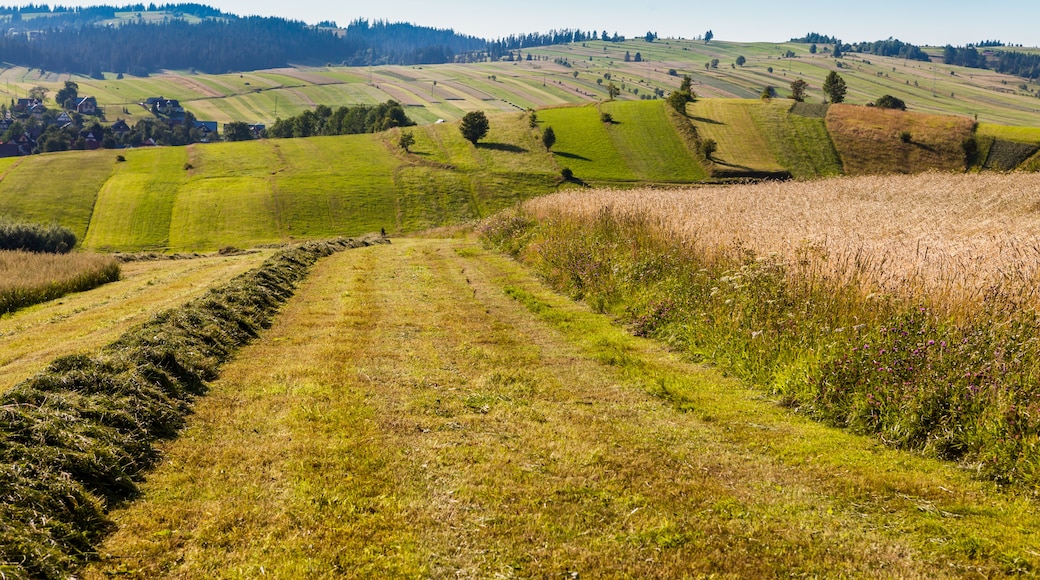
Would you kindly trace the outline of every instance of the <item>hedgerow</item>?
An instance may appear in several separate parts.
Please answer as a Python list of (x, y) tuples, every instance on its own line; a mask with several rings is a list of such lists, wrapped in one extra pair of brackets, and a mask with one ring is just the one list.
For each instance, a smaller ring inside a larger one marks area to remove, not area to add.
[(0, 219), (0, 250), (21, 250), (33, 252), (52, 253), (67, 253), (77, 244), (77, 238), (70, 229), (56, 225), (46, 226), (38, 224)]
[(54, 360), (45, 371), (15, 386), (0, 398), (0, 577), (64, 578), (95, 554), (95, 546), (112, 528), (106, 509), (135, 497), (144, 471), (157, 462), (156, 441), (174, 437), (183, 424), (194, 399), (206, 392), (206, 381), (216, 378), (218, 369), (240, 347), (257, 337), (318, 259), (344, 249), (370, 245), (369, 240), (340, 240), (309, 243), (282, 251), (259, 266), (183, 306), (159, 314), (119, 338), (95, 356), (73, 355)]

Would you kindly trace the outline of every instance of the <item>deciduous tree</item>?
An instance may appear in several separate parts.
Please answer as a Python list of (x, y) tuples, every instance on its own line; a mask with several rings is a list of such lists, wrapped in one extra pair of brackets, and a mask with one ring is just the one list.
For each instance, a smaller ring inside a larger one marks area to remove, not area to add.
[(798, 102), (803, 102), (805, 98), (805, 95), (808, 85), (804, 80), (800, 79), (790, 82), (791, 96), (790, 98)]

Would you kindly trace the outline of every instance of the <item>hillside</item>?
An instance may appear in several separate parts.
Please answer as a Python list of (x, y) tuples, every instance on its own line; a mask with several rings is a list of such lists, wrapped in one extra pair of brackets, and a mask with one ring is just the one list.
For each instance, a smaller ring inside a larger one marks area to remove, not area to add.
[[(406, 129), (416, 138), (408, 154), (396, 146), (400, 130), (379, 134), (208, 144), (120, 151), (124, 163), (110, 150), (39, 155), (0, 161), (0, 213), (41, 222), (57, 221), (73, 229), (87, 248), (106, 250), (204, 250), (380, 231), (407, 233), (486, 216), (521, 200), (556, 190), (562, 166), (572, 165), (578, 177), (590, 183), (621, 185), (652, 182), (691, 183), (703, 180), (706, 174), (688, 152), (665, 113), (662, 102), (604, 104), (616, 117), (615, 123), (604, 126), (595, 107), (544, 111), (544, 118), (532, 129), (527, 113), (492, 114), (490, 134), (475, 146), (464, 140), (453, 122)], [(560, 138), (554, 154), (544, 151), (539, 132), (552, 124)], [(593, 133), (602, 140), (590, 150)]]
[[(72, 229), (88, 248), (99, 250), (208, 250), (381, 231), (402, 234), (481, 218), (526, 199), (581, 184), (620, 187), (648, 184), (688, 184), (734, 178), (815, 178), (842, 174), (913, 173), (934, 169), (949, 171), (1010, 169), (1037, 165), (1029, 160), (1040, 148), (1040, 130), (982, 123), (977, 133), (971, 118), (843, 105), (794, 104), (788, 99), (701, 99), (689, 105), (686, 119), (667, 108), (663, 100), (620, 101), (541, 109), (531, 112), (492, 113), (490, 133), (475, 146), (463, 139), (455, 122), (436, 123), (405, 129), (416, 141), (407, 153), (397, 145), (402, 129), (376, 134), (263, 140), (170, 147), (64, 152), (0, 160), (0, 215), (45, 223), (55, 221)], [(708, 164), (697, 151), (699, 141), (712, 138), (719, 145)], [(541, 133), (551, 126), (558, 139), (549, 153), (541, 143)], [(572, 183), (560, 179), (564, 168), (574, 173)]]
[[(802, 78), (809, 86), (807, 101), (818, 103), (824, 98), (820, 87), (829, 71), (838, 71), (849, 85), (848, 103), (864, 105), (887, 93), (905, 100), (911, 111), (968, 116), (985, 123), (1019, 126), (1040, 126), (1040, 85), (1015, 76), (949, 65), (851, 53), (839, 61), (822, 54), (811, 55), (807, 43), (733, 43), (662, 39), (649, 43), (642, 39), (613, 42), (592, 41), (514, 51), (520, 60), (460, 64), (354, 67), (302, 67), (218, 74), (199, 74), (189, 70), (169, 71), (144, 78), (105, 72), (103, 80), (7, 65), (0, 74), (0, 101), (24, 97), (33, 86), (47, 87), (49, 104), (66, 79), (79, 83), (81, 94), (95, 96), (109, 123), (124, 117), (132, 122), (152, 115), (136, 104), (154, 95), (177, 99), (200, 120), (273, 123), (276, 118), (290, 117), (318, 105), (376, 104), (392, 98), (407, 106), (411, 117), (424, 124), (441, 119), (456, 120), (469, 110), (508, 111), (605, 100), (607, 86), (612, 79), (621, 91), (619, 100), (639, 100), (662, 97), (679, 86), (681, 74), (691, 75), (695, 92), (702, 97), (757, 98), (765, 86), (773, 87), (780, 97), (787, 97), (791, 81)], [(640, 54), (640, 61), (625, 61), (625, 54)], [(736, 67), (736, 57), (745, 56), (746, 64)], [(718, 68), (710, 68), (711, 59), (719, 59)], [(930, 49), (938, 60), (942, 51)]]

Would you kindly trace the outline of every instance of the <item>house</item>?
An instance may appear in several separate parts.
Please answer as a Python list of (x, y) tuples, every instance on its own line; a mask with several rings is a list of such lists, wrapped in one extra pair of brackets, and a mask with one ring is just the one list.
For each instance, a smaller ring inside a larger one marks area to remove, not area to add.
[(20, 156), (21, 154), (17, 143), (10, 142), (8, 143), (0, 143), (0, 158)]
[(254, 138), (260, 138), (264, 132), (266, 128), (265, 124), (253, 124), (249, 125), (249, 129)]
[(55, 123), (63, 127), (67, 125), (73, 121), (70, 115), (69, 116), (67, 112), (63, 111), (55, 118)]
[(88, 115), (97, 115), (97, 102), (95, 97), (89, 96), (88, 97), (84, 97), (77, 102), (75, 106), (76, 110), (81, 114)]
[(217, 121), (200, 121), (196, 120), (194, 123), (194, 128), (199, 129), (203, 135), (208, 135), (217, 131), (218, 125)]
[(0, 119), (0, 136), (7, 131), (13, 123), (13, 120), (9, 118)]
[(131, 130), (127, 123), (122, 119), (118, 119), (111, 127), (112, 132), (118, 136), (121, 137), (127, 133)]
[(101, 144), (92, 132), (89, 132), (85, 139), (85, 146), (87, 150), (95, 150), (100, 148)]
[(35, 99), (25, 98), (19, 98), (15, 103), (12, 109), (15, 113), (23, 113), (29, 110), (33, 106), (39, 104), (39, 101)]

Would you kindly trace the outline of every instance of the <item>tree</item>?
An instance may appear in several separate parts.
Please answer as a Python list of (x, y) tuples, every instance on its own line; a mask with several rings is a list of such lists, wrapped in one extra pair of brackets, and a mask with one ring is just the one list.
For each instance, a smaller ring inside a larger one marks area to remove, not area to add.
[(651, 43), (655, 40), (657, 35), (652, 32), (648, 31), (645, 36), (645, 40), (646, 42)]
[(712, 58), (710, 62), (710, 67), (713, 69), (717, 69), (720, 61), (716, 58)]
[(811, 43), (809, 50), (810, 54), (816, 54), (818, 49), (817, 45), (814, 42), (812, 45)]
[(686, 115), (686, 105), (696, 99), (696, 97), (692, 90), (692, 78), (688, 75), (684, 75), (679, 89), (671, 93), (667, 100), (668, 104), (681, 114)]
[(243, 141), (252, 139), (252, 135), (248, 123), (238, 121), (236, 122), (229, 122), (224, 125), (224, 133), (223, 137), (225, 141)]
[(551, 150), (552, 147), (556, 140), (555, 134), (551, 126), (546, 127), (542, 135), (542, 142), (547, 150)]
[(826, 78), (823, 84), (823, 91), (832, 103), (839, 103), (843, 102), (847, 91), (847, 87), (845, 82), (835, 71), (831, 71)]
[(398, 144), (405, 152), (410, 152), (410, 147), (415, 144), (415, 139), (413, 135), (410, 131), (402, 132), (399, 139)]
[(72, 81), (65, 81), (63, 88), (57, 92), (55, 99), (58, 105), (63, 108), (70, 109), (74, 106), (75, 102), (78, 98), (78, 84)]
[(642, 57), (640, 52), (636, 52), (633, 59), (635, 63), (636, 62), (642, 62)]
[(476, 145), (479, 140), (487, 135), (489, 128), (489, 121), (483, 111), (473, 111), (466, 114), (463, 118), (460, 125), (460, 131), (465, 139)]
[(773, 98), (774, 94), (774, 90), (772, 86), (766, 86), (760, 94), (760, 98), (763, 100), (768, 100)]
[(30, 99), (38, 100), (42, 102), (45, 98), (49, 90), (45, 87), (39, 86), (35, 86), (29, 90), (28, 95)]
[(842, 58), (843, 54), (840, 41), (835, 43), (833, 53), (833, 57), (837, 59), (838, 58)]
[(746, 58), (741, 55), (736, 58), (736, 65), (743, 67), (746, 62)]
[(705, 33), (704, 38), (705, 44), (709, 43), (714, 37), (713, 33), (710, 29)]
[(611, 81), (608, 85), (608, 91), (609, 99), (612, 100), (620, 94), (620, 89)]
[(791, 96), (790, 98), (798, 102), (803, 102), (805, 98), (805, 95), (808, 85), (804, 80), (800, 79), (790, 82)]

